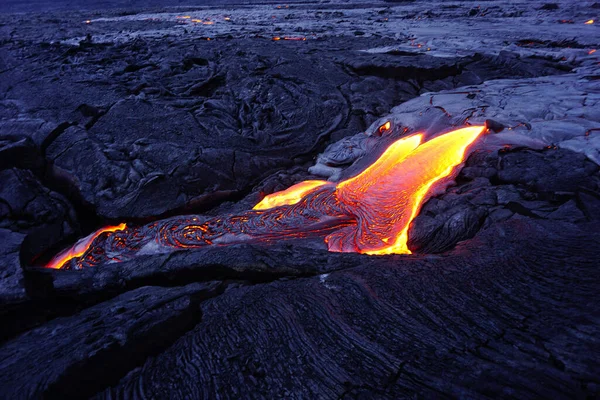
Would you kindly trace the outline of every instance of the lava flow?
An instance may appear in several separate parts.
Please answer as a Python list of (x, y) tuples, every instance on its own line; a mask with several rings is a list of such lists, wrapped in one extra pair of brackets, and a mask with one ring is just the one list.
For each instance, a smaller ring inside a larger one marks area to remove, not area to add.
[(322, 237), (330, 251), (370, 254), (410, 254), (407, 244), (409, 226), (424, 202), (434, 191), (435, 186), (445, 181), (455, 173), (458, 165), (464, 161), (467, 149), (486, 129), (481, 126), (470, 126), (441, 135), (422, 144), (423, 135), (418, 134), (398, 139), (371, 165), (358, 175), (339, 183), (323, 181), (304, 181), (280, 192), (267, 196), (251, 210), (240, 214), (213, 218), (190, 216), (170, 218), (139, 227), (127, 227), (123, 224), (116, 227), (102, 229), (80, 241), (71, 249), (60, 254), (51, 261), (48, 268), (79, 269), (105, 263), (127, 260), (139, 255), (164, 253), (187, 248), (195, 248), (210, 245), (223, 245), (247, 242), (271, 242), (295, 238)]

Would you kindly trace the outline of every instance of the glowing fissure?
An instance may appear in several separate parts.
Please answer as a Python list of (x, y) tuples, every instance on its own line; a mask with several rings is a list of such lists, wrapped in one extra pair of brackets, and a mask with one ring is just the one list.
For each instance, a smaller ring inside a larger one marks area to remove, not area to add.
[(137, 227), (120, 226), (104, 228), (81, 240), (70, 249), (58, 255), (48, 264), (48, 268), (70, 268), (79, 269), (105, 263), (123, 261), (139, 255), (170, 252), (179, 249), (250, 242), (270, 243), (287, 239), (308, 238), (323, 238), (329, 250), (337, 252), (355, 252), (367, 254), (410, 254), (407, 244), (409, 225), (437, 184), (445, 181), (457, 171), (456, 167), (464, 161), (468, 147), (486, 130), (480, 126), (471, 126), (444, 134), (422, 144), (423, 135), (417, 134), (397, 140), (371, 165), (358, 175), (339, 183), (315, 180), (301, 182), (283, 191), (267, 196), (251, 210), (238, 215), (210, 218), (192, 215), (172, 218)]

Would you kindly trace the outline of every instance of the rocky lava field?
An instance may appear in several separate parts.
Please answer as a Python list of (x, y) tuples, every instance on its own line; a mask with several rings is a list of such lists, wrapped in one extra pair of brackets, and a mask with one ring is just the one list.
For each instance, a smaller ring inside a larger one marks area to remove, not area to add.
[[(600, 395), (600, 56), (600, 2), (485, 1), (341, 2), (191, 6), (151, 3), (118, 8), (49, 7), (44, 12), (3, 10), (0, 21), (0, 398), (390, 398), (594, 398)], [(395, 140), (421, 132), (427, 140), (469, 125), (488, 128), (443, 189), (431, 194), (407, 229), (410, 254), (376, 255), (330, 252), (322, 239), (289, 237), (137, 255), (84, 268), (46, 268), (56, 254), (102, 227), (123, 224), (136, 228), (171, 218), (219, 218), (246, 212), (268, 195), (305, 180), (342, 182), (367, 169)]]

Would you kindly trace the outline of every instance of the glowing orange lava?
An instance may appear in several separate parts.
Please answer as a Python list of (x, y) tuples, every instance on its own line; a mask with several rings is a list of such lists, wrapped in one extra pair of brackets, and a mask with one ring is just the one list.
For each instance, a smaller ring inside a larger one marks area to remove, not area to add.
[(595, 21), (592, 19), (589, 20), (584, 23), (590, 25), (593, 24)]
[(481, 126), (469, 126), (436, 137), (424, 143), (422, 133), (398, 139), (390, 145), (376, 161), (357, 175), (338, 183), (316, 180), (301, 182), (285, 190), (267, 196), (251, 210), (220, 217), (184, 216), (165, 219), (141, 226), (127, 228), (125, 224), (104, 228), (81, 240), (70, 249), (60, 254), (51, 261), (48, 267), (81, 269), (105, 263), (130, 259), (138, 254), (162, 253), (211, 245), (226, 245), (248, 242), (273, 242), (287, 239), (310, 238), (324, 240), (330, 252), (355, 252), (374, 255), (387, 254), (411, 254), (407, 245), (409, 226), (426, 200), (458, 171), (457, 167), (465, 160), (467, 149), (487, 129)]
[(117, 226), (104, 227), (90, 235), (78, 241), (74, 246), (54, 257), (46, 267), (54, 269), (60, 269), (68, 261), (74, 258), (82, 256), (88, 249), (92, 243), (97, 237), (106, 232), (111, 232), (120, 231), (126, 229), (126, 223), (122, 223)]
[(327, 181), (317, 180), (309, 180), (301, 182), (290, 187), (288, 189), (265, 196), (262, 201), (257, 204), (253, 207), (253, 210), (263, 210), (285, 205), (292, 205), (298, 203), (303, 197), (314, 189), (328, 183)]
[[(421, 145), (422, 135), (418, 134), (401, 139), (390, 145), (377, 161), (358, 175), (337, 184), (336, 189), (337, 200), (357, 216), (357, 224), (340, 229), (326, 237), (329, 250), (339, 252), (357, 252), (367, 254), (411, 254), (407, 246), (409, 225), (416, 215), (433, 185), (450, 175), (456, 166), (463, 162), (466, 148), (474, 142), (486, 128), (481, 126), (472, 126), (443, 134)], [(283, 191), (271, 194), (253, 208), (257, 210), (263, 210), (284, 205), (296, 204), (317, 187), (324, 185), (329, 182), (321, 181), (303, 181)]]
[(337, 185), (337, 194), (339, 201), (351, 207), (357, 216), (358, 226), (344, 228), (329, 235), (326, 239), (330, 251), (357, 252), (368, 254), (410, 254), (407, 244), (409, 226), (432, 188), (436, 183), (449, 176), (459, 164), (463, 162), (466, 149), (478, 138), (485, 128), (480, 126), (472, 126), (447, 133), (422, 144), (422, 135), (414, 135), (396, 142), (388, 148), (378, 160), (357, 176)]

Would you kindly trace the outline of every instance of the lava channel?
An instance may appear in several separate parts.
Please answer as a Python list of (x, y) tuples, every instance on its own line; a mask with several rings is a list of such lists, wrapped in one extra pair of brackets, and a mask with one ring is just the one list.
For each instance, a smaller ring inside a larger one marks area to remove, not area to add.
[(235, 215), (209, 218), (197, 215), (175, 217), (136, 227), (121, 225), (102, 229), (81, 240), (70, 249), (63, 251), (48, 264), (48, 268), (80, 269), (106, 263), (123, 261), (139, 255), (166, 253), (182, 249), (196, 248), (211, 245), (223, 245), (252, 242), (271, 243), (288, 239), (322, 237), (330, 251), (370, 254), (410, 254), (407, 244), (409, 226), (423, 204), (434, 192), (436, 187), (452, 178), (465, 158), (468, 148), (486, 129), (481, 126), (471, 126), (449, 132), (422, 143), (423, 135), (417, 134), (399, 139), (390, 145), (377, 160), (358, 175), (338, 183), (323, 181), (305, 181), (279, 192), (267, 196), (251, 210)]

